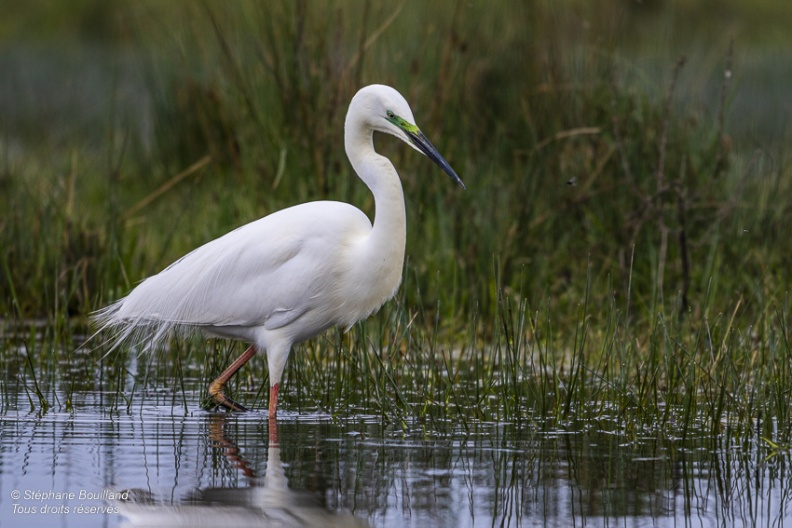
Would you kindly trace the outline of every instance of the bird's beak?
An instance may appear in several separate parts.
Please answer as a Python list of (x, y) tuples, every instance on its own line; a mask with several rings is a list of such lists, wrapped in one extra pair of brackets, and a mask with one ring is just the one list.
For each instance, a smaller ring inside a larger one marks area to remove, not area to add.
[(435, 163), (465, 190), (467, 188), (454, 170), (438, 151), (418, 128), (414, 126), (410, 129), (402, 128), (415, 148), (424, 154)]

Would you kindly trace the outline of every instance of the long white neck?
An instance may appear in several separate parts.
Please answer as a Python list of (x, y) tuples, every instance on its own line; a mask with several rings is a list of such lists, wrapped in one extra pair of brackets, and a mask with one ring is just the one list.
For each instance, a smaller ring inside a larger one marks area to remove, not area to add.
[(375, 202), (375, 218), (372, 231), (367, 243), (367, 251), (381, 258), (380, 263), (390, 271), (391, 275), (398, 274), (396, 287), (401, 276), (406, 238), (406, 218), (403, 191), (400, 179), (390, 160), (375, 152), (373, 142), (373, 130), (362, 116), (361, 108), (353, 103), (347, 116), (345, 127), (345, 146), (347, 155), (355, 171), (373, 193)]

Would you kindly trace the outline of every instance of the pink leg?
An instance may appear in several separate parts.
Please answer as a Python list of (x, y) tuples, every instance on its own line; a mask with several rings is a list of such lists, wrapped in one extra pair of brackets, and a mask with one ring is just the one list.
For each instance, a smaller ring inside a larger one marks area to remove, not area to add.
[(270, 389), (270, 393), (269, 406), (268, 410), (270, 418), (277, 418), (277, 408), (279, 388), (279, 383), (273, 384)]
[(256, 354), (256, 348), (252, 345), (211, 383), (208, 390), (212, 398), (217, 404), (225, 407), (233, 411), (248, 411), (245, 407), (237, 403), (229, 397), (224, 394), (223, 389), (228, 380), (245, 364)]
[(278, 442), (277, 425), (277, 404), (279, 389), (279, 384), (277, 383), (271, 386), (270, 393), (268, 419), (269, 437), (270, 445), (277, 446)]

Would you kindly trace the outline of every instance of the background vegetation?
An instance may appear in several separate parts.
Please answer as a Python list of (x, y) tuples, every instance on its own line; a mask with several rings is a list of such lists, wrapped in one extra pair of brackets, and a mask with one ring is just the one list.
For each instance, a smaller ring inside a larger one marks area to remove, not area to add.
[[(784, 441), (790, 434), (790, 285), (792, 281), (792, 172), (787, 153), (792, 7), (779, 2), (605, 1), (468, 3), (462, 2), (151, 2), (83, 2), (8, 5), (0, 27), (0, 295), (6, 375), (31, 387), (32, 361), (17, 355), (19, 335), (27, 336), (26, 349), (56, 354), (88, 329), (86, 316), (196, 246), (250, 220), (295, 203), (324, 198), (350, 201), (372, 214), (373, 200), (346, 163), (341, 135), (347, 103), (359, 86), (376, 82), (394, 85), (410, 100), (419, 125), (460, 174), (469, 190), (462, 192), (411, 150), (385, 138), (376, 141), (402, 174), (409, 218), (406, 276), (397, 301), (352, 334), (314, 342), (292, 358), (293, 406), (309, 400), (336, 412), (354, 400), (343, 381), (369, 376), (361, 391), (377, 402), (383, 415), (462, 419), (523, 419), (537, 412), (561, 421), (582, 410), (633, 424), (670, 426), (698, 416), (709, 431), (730, 427)], [(262, 380), (250, 373), (249, 386)]]

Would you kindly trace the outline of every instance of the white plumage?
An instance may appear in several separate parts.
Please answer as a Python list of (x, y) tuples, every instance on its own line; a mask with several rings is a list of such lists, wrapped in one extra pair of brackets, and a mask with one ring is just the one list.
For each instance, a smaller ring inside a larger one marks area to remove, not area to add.
[(93, 314), (100, 330), (116, 331), (116, 344), (145, 342), (150, 347), (158, 345), (173, 331), (201, 330), (211, 335), (242, 340), (253, 345), (209, 387), (216, 402), (234, 410), (245, 409), (222, 393), (226, 381), (259, 350), (266, 350), (271, 386), (269, 412), (274, 419), (280, 379), (291, 347), (335, 325), (350, 326), (374, 312), (395, 293), (401, 280), (406, 236), (406, 222), (403, 193), (399, 177), (390, 161), (374, 151), (372, 135), (375, 130), (395, 135), (435, 161), (455, 181), (464, 187), (458, 176), (415, 125), (409, 105), (395, 89), (376, 84), (359, 90), (350, 104), (345, 125), (345, 147), (352, 166), (374, 195), (376, 212), (374, 224), (358, 209), (346, 203), (327, 201), (311, 202), (287, 208), (245, 225), (192, 251), (159, 273), (143, 281), (128, 296)]

